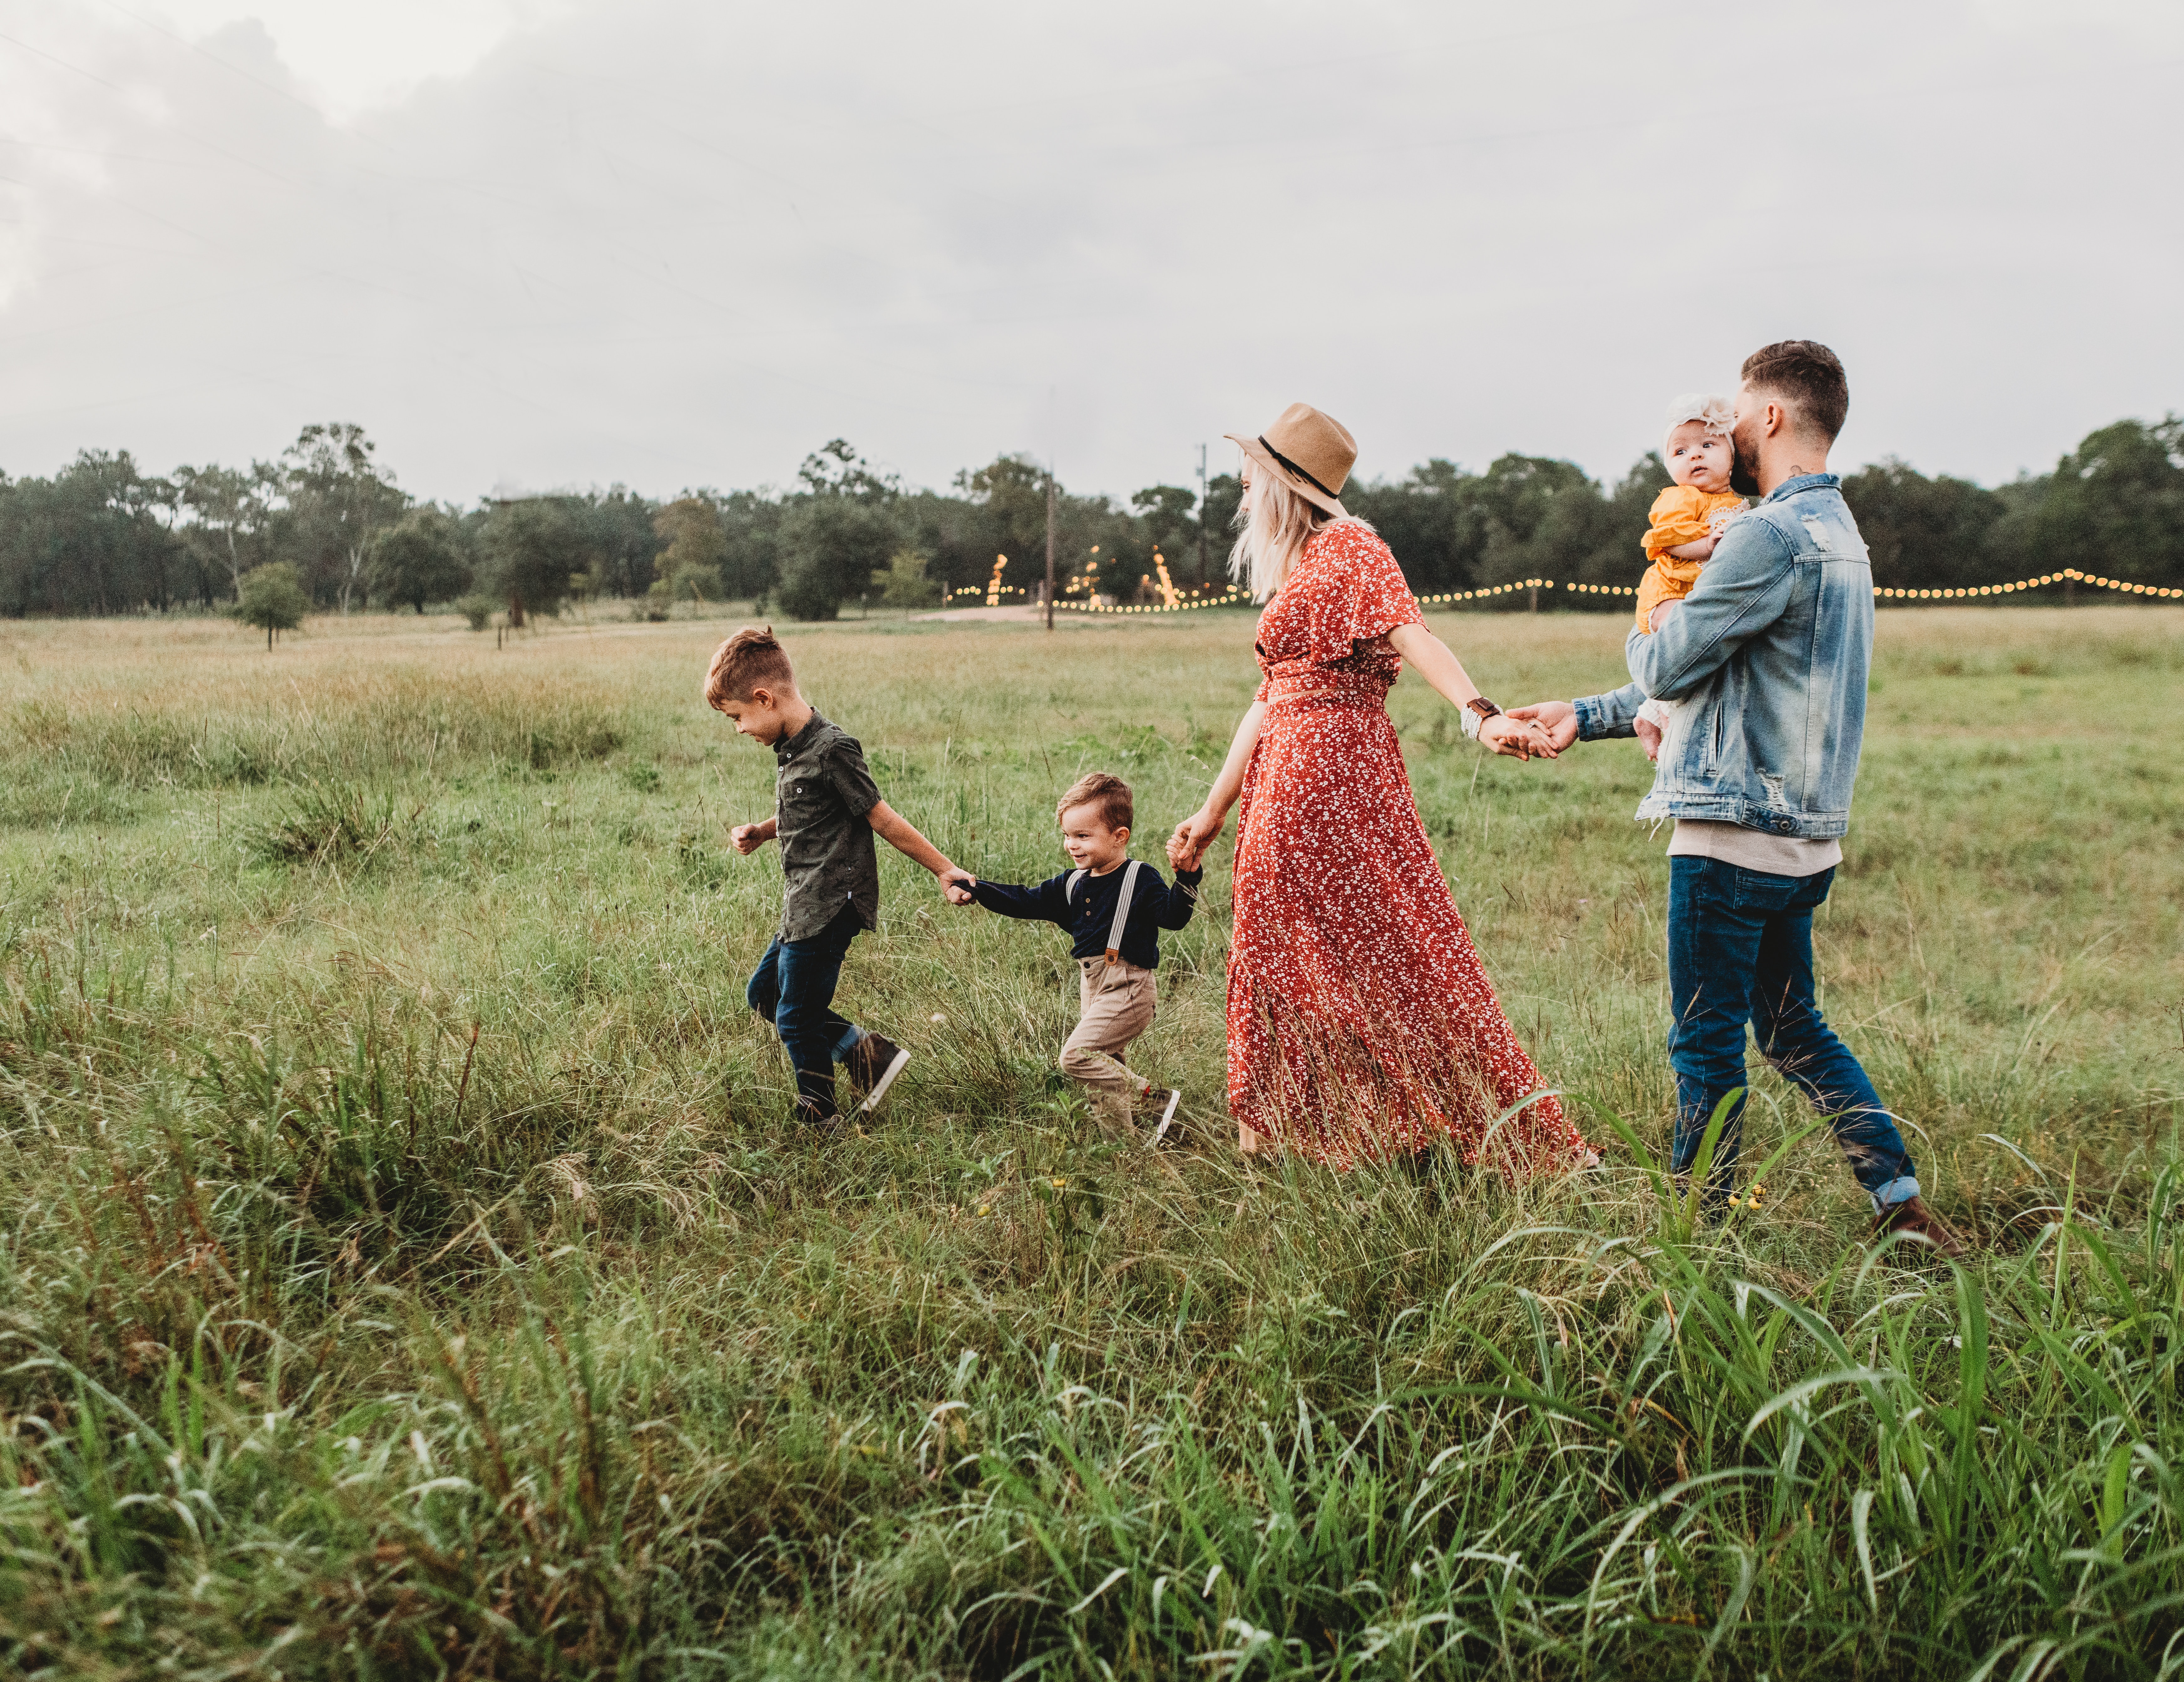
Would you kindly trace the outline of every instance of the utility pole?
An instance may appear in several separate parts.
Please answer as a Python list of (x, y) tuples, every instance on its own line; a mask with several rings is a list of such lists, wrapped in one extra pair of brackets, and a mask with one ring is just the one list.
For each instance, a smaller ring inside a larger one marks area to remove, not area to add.
[(1045, 628), (1050, 634), (1054, 627), (1056, 490), (1053, 474), (1050, 468), (1047, 476), (1046, 526)]
[(1199, 514), (1199, 551), (1198, 583), (1202, 591), (1207, 584), (1206, 506), (1208, 481), (1207, 477), (1207, 446), (1201, 443), (1198, 474), (1201, 483), (1201, 494)]

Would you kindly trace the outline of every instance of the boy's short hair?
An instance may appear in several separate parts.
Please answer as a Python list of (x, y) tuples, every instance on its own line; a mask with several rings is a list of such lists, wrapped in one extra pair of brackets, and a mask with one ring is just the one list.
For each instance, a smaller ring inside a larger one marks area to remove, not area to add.
[(727, 701), (749, 701), (760, 686), (777, 691), (794, 687), (794, 673), (788, 657), (770, 627), (744, 626), (722, 644), (712, 656), (703, 688), (707, 704), (717, 710)]
[(1134, 827), (1133, 793), (1128, 785), (1109, 774), (1096, 772), (1084, 775), (1066, 791), (1056, 806), (1057, 823), (1071, 810), (1084, 805), (1097, 805), (1102, 822), (1112, 831)]
[(1827, 346), (1810, 340), (1788, 340), (1769, 344), (1747, 357), (1741, 372), (1743, 381), (1757, 388), (1771, 391), (1795, 409), (1805, 427), (1821, 433), (1830, 444), (1838, 436), (1847, 417), (1848, 401), (1847, 375), (1838, 358)]

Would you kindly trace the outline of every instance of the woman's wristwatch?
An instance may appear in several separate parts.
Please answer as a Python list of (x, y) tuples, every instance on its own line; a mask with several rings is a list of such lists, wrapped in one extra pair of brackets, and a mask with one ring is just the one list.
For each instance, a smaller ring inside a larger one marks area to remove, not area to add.
[(1502, 714), (1502, 709), (1482, 695), (1467, 702), (1461, 716), (1464, 734), (1468, 739), (1478, 740), (1485, 720)]

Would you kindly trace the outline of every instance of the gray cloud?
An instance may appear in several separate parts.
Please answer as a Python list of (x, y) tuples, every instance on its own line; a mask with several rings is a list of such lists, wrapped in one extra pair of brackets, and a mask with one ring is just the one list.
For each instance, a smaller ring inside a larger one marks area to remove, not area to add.
[(1669, 394), (1729, 383), (1744, 351), (1792, 333), (1828, 339), (1853, 374), (1849, 461), (1890, 455), (1989, 479), (2046, 465), (2095, 424), (2184, 405), (2184, 338), (2171, 298), (2184, 248), (2166, 159), (2178, 57), (2166, 6), (2014, 14), (1997, 7), (1845, 4), (1825, 14), (1637, 5), (1107, 8), (580, 6), (510, 36), (470, 69), (336, 125), (250, 22), (183, 43), (111, 7), (0, 3), (0, 467), (45, 472), (84, 443), (133, 448), (150, 465), (273, 454), (309, 419), (359, 419), (413, 490), (466, 498), (496, 483), (737, 485), (783, 479), (816, 443), (841, 433), (922, 483), (1012, 448), (1052, 455), (1072, 484), (1119, 491), (1189, 473), (1198, 445), (1305, 397), (1353, 427), (1368, 472), (1398, 472), (1431, 453), (1479, 465), (1506, 448), (1571, 456), (1613, 476), (1649, 445)]

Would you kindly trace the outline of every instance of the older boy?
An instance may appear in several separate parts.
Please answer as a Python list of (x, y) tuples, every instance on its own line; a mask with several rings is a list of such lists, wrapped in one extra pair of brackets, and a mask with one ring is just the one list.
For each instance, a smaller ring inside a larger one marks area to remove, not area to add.
[[(969, 897), (1005, 916), (1055, 923), (1072, 935), (1072, 953), (1080, 964), (1080, 1019), (1058, 1056), (1063, 1071), (1091, 1088), (1094, 1113), (1103, 1130), (1117, 1137), (1135, 1137), (1132, 1109), (1154, 1095), (1155, 1088), (1122, 1061), (1128, 1046), (1149, 1027), (1156, 1009), (1158, 929), (1181, 930), (1191, 919), (1202, 870), (1178, 870), (1172, 889), (1152, 868), (1127, 858), (1134, 807), (1128, 785), (1106, 773), (1084, 775), (1062, 796), (1056, 810), (1066, 851), (1076, 868), (1033, 887), (972, 881)], [(1167, 1088), (1152, 1142), (1164, 1143), (1173, 1123), (1180, 1092)]]
[(744, 627), (721, 645), (712, 657), (703, 690), (709, 704), (729, 718), (738, 733), (773, 748), (777, 761), (777, 814), (760, 822), (734, 826), (729, 836), (738, 854), (748, 855), (777, 837), (782, 842), (784, 894), (783, 923), (746, 990), (750, 1008), (775, 1025), (796, 1073), (798, 1120), (826, 1133), (838, 1126), (833, 1064), (844, 1064), (865, 1113), (872, 1111), (907, 1064), (910, 1054), (883, 1036), (853, 1025), (832, 1009), (832, 998), (847, 951), (857, 932), (877, 927), (878, 894), (875, 833), (937, 877), (953, 902), (968, 903), (967, 877), (880, 797), (856, 740), (820, 714), (801, 697), (788, 654), (768, 628)]

